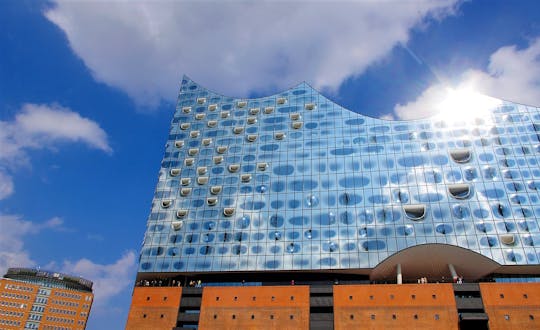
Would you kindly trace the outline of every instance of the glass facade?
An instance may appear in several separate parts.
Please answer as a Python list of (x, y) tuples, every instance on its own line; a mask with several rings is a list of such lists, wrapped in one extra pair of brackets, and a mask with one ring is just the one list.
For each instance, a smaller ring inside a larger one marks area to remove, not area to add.
[(182, 82), (143, 243), (139, 267), (140, 273), (187, 272), (372, 269), (388, 257), (409, 247), (430, 243), (448, 244), (472, 250), (503, 265), (540, 265), (539, 193), (540, 185), (540, 109), (503, 101), (489, 110), (469, 117), (447, 120), (437, 117), (411, 121), (388, 121), (364, 116), (337, 105), (304, 83), (277, 95), (254, 99), (231, 98), (209, 91), (185, 77)]

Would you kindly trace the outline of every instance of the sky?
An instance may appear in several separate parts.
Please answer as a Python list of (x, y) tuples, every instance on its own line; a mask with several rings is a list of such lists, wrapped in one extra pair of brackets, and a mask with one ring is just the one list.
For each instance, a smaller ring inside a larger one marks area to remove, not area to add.
[(4, 274), (8, 267), (37, 267), (81, 276), (94, 282), (95, 300), (87, 329), (123, 329), (126, 321), (139, 252), (181, 79), (184, 74), (207, 88), (233, 97), (256, 97), (275, 94), (304, 81), (344, 107), (366, 115), (391, 120), (421, 118), (436, 113), (438, 106), (451, 92), (472, 91), (523, 104), (540, 106), (540, 2), (533, 0), (500, 1), (496, 0), (399, 0), (327, 2), (291, 1), (254, 2), (234, 1), (129, 1), (0, 0), (0, 273)]

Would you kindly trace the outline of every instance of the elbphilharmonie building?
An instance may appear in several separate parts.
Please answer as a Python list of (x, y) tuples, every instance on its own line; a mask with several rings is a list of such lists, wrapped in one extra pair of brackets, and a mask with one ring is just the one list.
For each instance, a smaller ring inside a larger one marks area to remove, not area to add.
[[(211, 91), (184, 77), (173, 117), (144, 238), (128, 327), (134, 329), (153, 320), (167, 328), (265, 328), (281, 327), (335, 329), (371, 322), (373, 327), (403, 326), (398, 320), (419, 321), (417, 328), (478, 326), (504, 329), (507, 325), (540, 326), (540, 285), (514, 282), (540, 282), (540, 108), (500, 101), (478, 110), (433, 117), (403, 122), (373, 118), (342, 108), (304, 83), (276, 95), (251, 99), (227, 97)], [(152, 296), (161, 293), (175, 296), (171, 303), (152, 305)], [(505, 303), (520, 312), (515, 314), (499, 309)], [(516, 293), (524, 302), (501, 298)], [(159, 318), (148, 310), (161, 310)], [(234, 312), (246, 308), (255, 312)], [(425, 298), (427, 302), (410, 309)], [(433, 308), (442, 310), (429, 314)]]

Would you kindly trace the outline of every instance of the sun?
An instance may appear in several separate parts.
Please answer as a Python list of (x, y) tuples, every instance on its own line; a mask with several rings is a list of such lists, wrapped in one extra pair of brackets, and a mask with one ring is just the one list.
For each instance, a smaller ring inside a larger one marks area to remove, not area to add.
[(447, 123), (450, 123), (460, 121), (472, 121), (477, 118), (481, 118), (487, 122), (491, 121), (491, 110), (497, 106), (501, 105), (502, 101), (479, 93), (471, 88), (447, 88), (445, 97), (440, 103), (436, 105), (437, 114), (435, 117)]

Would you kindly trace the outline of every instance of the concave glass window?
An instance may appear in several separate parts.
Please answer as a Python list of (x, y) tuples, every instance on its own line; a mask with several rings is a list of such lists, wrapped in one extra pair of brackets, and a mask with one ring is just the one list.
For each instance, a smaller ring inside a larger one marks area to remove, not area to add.
[(404, 205), (403, 207), (406, 217), (410, 219), (410, 220), (417, 221), (421, 220), (425, 217), (426, 213), (426, 206), (423, 204), (413, 204), (409, 205)]
[(448, 191), (450, 195), (454, 198), (459, 199), (466, 199), (470, 197), (471, 193), (471, 189), (469, 185), (465, 184), (455, 184), (453, 185), (449, 185), (448, 187)]
[(220, 193), (222, 189), (222, 186), (212, 186), (210, 189), (211, 194), (216, 195)]
[(180, 230), (183, 226), (184, 222), (182, 221), (173, 221), (171, 224), (172, 229), (175, 231), (176, 231)]
[(506, 235), (501, 235), (500, 238), (501, 243), (505, 245), (510, 246), (514, 245), (515, 241), (515, 236), (512, 234), (504, 234)]
[(181, 209), (176, 212), (176, 217), (179, 218), (183, 218), (187, 215), (189, 211), (186, 209)]
[(450, 155), (453, 160), (457, 163), (466, 163), (470, 161), (471, 157), (471, 151), (468, 149), (455, 149), (450, 151)]
[(225, 216), (229, 217), (233, 215), (235, 211), (235, 209), (233, 208), (224, 208), (223, 213)]

